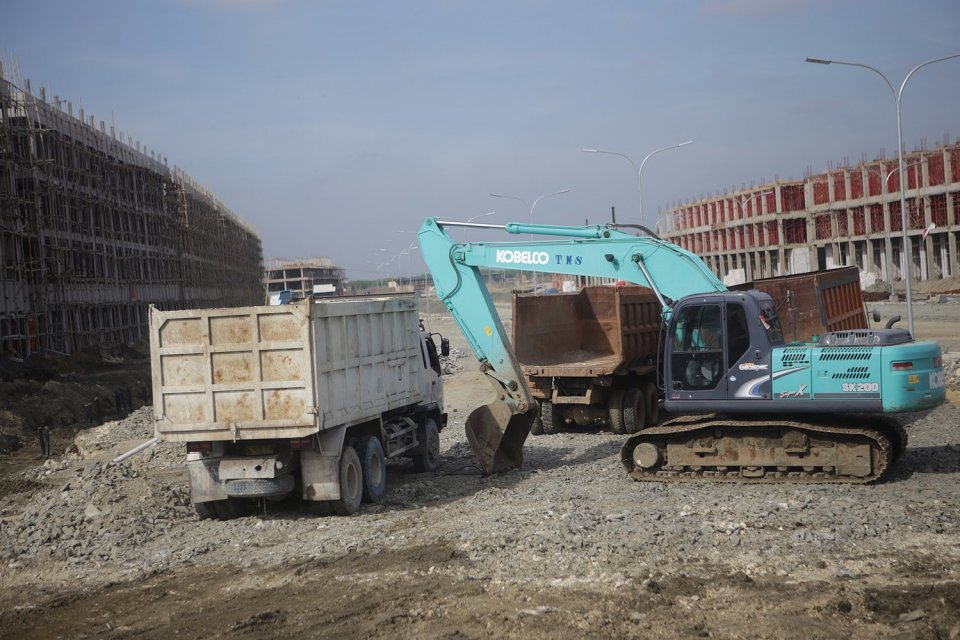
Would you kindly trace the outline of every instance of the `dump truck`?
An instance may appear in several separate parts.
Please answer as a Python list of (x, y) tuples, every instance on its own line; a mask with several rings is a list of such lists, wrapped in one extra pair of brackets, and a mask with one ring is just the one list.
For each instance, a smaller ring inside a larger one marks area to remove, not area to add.
[(657, 360), (658, 342), (662, 323), (660, 303), (650, 290), (639, 286), (600, 286), (586, 286), (578, 292), (537, 295), (515, 293), (513, 297), (512, 341), (517, 358), (531, 392), (539, 404), (539, 419), (531, 426), (534, 434), (555, 433), (569, 425), (588, 426), (609, 426), (615, 434), (632, 433), (658, 422)]
[[(578, 292), (539, 295), (515, 292), (513, 298), (512, 344), (526, 381), (539, 406), (539, 415), (531, 427), (532, 434), (555, 433), (568, 427), (608, 427), (616, 434), (632, 433), (659, 423), (661, 395), (658, 391), (657, 364), (658, 345), (663, 324), (660, 302), (650, 289), (636, 285), (620, 286), (595, 285), (585, 287)], [(813, 341), (826, 332), (869, 328), (856, 266), (834, 269), (758, 280), (733, 287), (739, 291), (757, 290), (770, 294), (778, 311), (786, 342)]]
[[(439, 462), (439, 434), (446, 424), (439, 355), (434, 337), (420, 326), (416, 301), (412, 295), (311, 299), (289, 305), (164, 311), (151, 307), (150, 332), (155, 434), (158, 440), (185, 444), (192, 502), (201, 518), (229, 519), (243, 514), (255, 501), (283, 499), (296, 493), (318, 514), (350, 515), (364, 502), (380, 502), (386, 489), (387, 458), (411, 457), (416, 471), (433, 471)], [(447, 354), (449, 343), (441, 336), (440, 353)]]

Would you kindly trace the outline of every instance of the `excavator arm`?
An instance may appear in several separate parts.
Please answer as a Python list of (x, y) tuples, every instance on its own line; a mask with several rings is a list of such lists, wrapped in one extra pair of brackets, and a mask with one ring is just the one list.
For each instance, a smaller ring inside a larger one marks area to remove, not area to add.
[[(418, 233), (422, 255), (432, 275), (437, 295), (455, 319), (497, 394), (496, 400), (473, 411), (465, 424), (468, 440), (484, 472), (493, 473), (517, 467), (522, 463), (522, 446), (537, 415), (537, 406), (528, 389), (508, 337), (480, 272), (480, 267), (604, 277), (635, 283), (653, 289), (667, 318), (674, 301), (688, 294), (727, 290), (699, 258), (675, 245), (650, 236), (633, 236), (606, 226), (577, 227), (513, 223), (496, 225), (450, 222), (427, 218)], [(496, 228), (511, 234), (534, 234), (564, 239), (529, 242), (455, 243), (445, 229), (454, 226)]]

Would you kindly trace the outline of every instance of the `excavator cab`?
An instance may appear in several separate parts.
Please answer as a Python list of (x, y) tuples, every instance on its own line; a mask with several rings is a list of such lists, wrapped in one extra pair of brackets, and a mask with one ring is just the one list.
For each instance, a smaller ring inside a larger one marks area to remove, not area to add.
[[(674, 307), (669, 328), (666, 357), (666, 401), (718, 401), (742, 396), (743, 381), (748, 379), (754, 382), (763, 377), (769, 391), (770, 357), (771, 345), (783, 341), (772, 300), (764, 294), (727, 292), (715, 294), (691, 296), (683, 299)], [(748, 397), (762, 397), (761, 385)]]

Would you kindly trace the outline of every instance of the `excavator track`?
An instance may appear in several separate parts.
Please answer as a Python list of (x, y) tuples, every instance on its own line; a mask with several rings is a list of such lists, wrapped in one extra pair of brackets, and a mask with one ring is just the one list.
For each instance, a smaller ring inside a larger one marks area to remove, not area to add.
[(626, 440), (621, 450), (621, 459), (629, 475), (637, 481), (668, 481), (701, 480), (745, 482), (828, 483), (867, 484), (880, 479), (888, 467), (906, 448), (907, 434), (894, 419), (875, 416), (831, 416), (822, 420), (787, 420), (780, 416), (750, 417), (709, 414), (675, 418), (655, 427), (648, 428)]

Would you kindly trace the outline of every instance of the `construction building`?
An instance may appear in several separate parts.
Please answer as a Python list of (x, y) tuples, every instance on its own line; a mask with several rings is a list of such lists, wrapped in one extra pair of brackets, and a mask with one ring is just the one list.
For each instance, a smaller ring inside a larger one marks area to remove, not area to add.
[[(840, 167), (796, 181), (779, 181), (680, 204), (667, 211), (661, 222), (661, 236), (702, 257), (712, 270), (727, 283), (798, 273), (844, 265), (857, 265), (866, 276), (864, 284), (881, 281), (892, 285), (905, 277), (898, 163), (897, 157), (864, 161), (854, 167)], [(960, 145), (956, 141), (930, 150), (919, 150), (905, 155), (907, 222), (913, 282), (959, 276), (958, 249), (960, 242)]]
[(343, 285), (345, 277), (344, 269), (333, 265), (329, 258), (313, 258), (302, 260), (290, 260), (275, 258), (266, 259), (266, 266), (264, 270), (265, 287), (268, 298), (277, 296), (280, 292), (291, 291), (293, 301), (314, 296), (325, 296), (340, 295), (344, 293)]
[(48, 102), (44, 88), (34, 97), (29, 82), (6, 76), (0, 63), (0, 353), (25, 357), (40, 350), (68, 353), (103, 344), (130, 343), (146, 336), (150, 304), (165, 309), (233, 306), (263, 303), (262, 254), (259, 236), (202, 187), (158, 155), (83, 113), (74, 114), (72, 104), (57, 97)]

